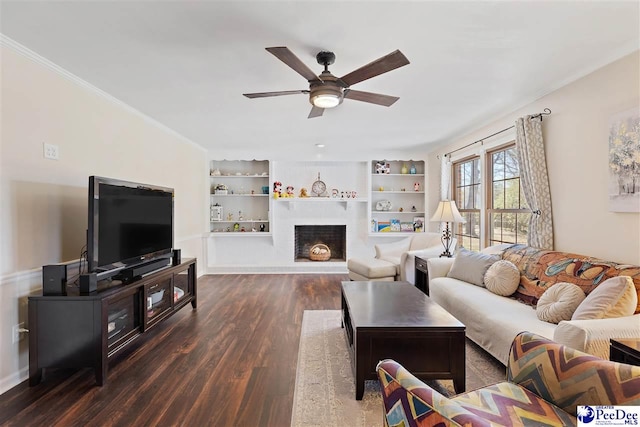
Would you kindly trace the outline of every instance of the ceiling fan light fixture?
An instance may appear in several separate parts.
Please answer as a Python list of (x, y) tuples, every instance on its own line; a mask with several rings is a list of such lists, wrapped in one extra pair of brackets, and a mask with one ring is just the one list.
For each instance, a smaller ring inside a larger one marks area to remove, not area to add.
[(326, 109), (338, 106), (343, 100), (343, 90), (333, 82), (329, 80), (321, 84), (312, 84), (311, 87), (309, 100), (311, 104), (318, 108)]
[(320, 94), (312, 97), (312, 104), (317, 107), (325, 109), (329, 108), (333, 108), (340, 104), (340, 97), (335, 94)]

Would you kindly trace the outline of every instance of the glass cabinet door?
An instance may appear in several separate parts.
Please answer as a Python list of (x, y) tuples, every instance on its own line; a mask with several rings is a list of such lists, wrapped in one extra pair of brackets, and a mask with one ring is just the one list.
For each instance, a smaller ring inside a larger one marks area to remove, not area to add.
[(172, 278), (168, 277), (154, 282), (145, 286), (145, 293), (146, 297), (145, 301), (146, 317), (146, 325), (149, 326), (164, 317), (164, 315), (171, 311), (173, 306), (173, 301), (171, 293)]
[(193, 283), (192, 277), (191, 277), (194, 273), (192, 267), (178, 273), (174, 274), (173, 299), (174, 305), (178, 305), (187, 297), (193, 295), (192, 283)]
[(140, 322), (141, 320), (139, 311), (140, 303), (140, 293), (136, 292), (115, 301), (109, 302), (107, 309), (107, 341), (109, 350), (117, 348), (120, 343), (127, 340), (131, 336), (140, 332)]

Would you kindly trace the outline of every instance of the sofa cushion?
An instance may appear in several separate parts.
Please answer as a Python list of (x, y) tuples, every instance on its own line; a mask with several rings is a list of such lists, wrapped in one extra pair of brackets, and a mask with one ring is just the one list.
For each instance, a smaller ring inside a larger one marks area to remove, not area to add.
[(491, 265), (487, 270), (484, 277), (484, 283), (487, 289), (491, 291), (492, 293), (503, 296), (509, 296), (513, 294), (518, 287), (520, 279), (520, 272), (514, 264), (506, 260), (499, 260)]
[(497, 295), (482, 287), (475, 286), (463, 281), (446, 277), (440, 277), (433, 279), (429, 277), (430, 298), (437, 303), (466, 326), (465, 335), (486, 350), (502, 363), (506, 364), (513, 339), (519, 333), (526, 330), (543, 336), (552, 339), (557, 325), (542, 321), (538, 319), (534, 308), (521, 303), (514, 299)]
[(502, 382), (455, 396), (453, 400), (464, 408), (494, 425), (512, 426), (521, 425), (575, 425), (575, 418), (557, 406), (547, 401), (520, 385), (508, 382)]
[(537, 305), (536, 310), (537, 317), (541, 320), (556, 324), (563, 320), (571, 320), (572, 316), (576, 309), (585, 298), (585, 295), (581, 288), (574, 284), (566, 282), (560, 282), (547, 289), (540, 298)]
[(498, 255), (489, 255), (461, 248), (456, 255), (454, 262), (447, 276), (453, 278), (471, 283), (477, 286), (484, 286), (484, 277), (487, 270), (491, 265), (501, 259)]
[[(538, 300), (545, 290), (555, 283), (562, 282), (569, 282), (580, 286), (586, 296), (609, 278), (619, 276), (629, 276), (633, 280), (639, 300), (640, 298), (640, 266), (618, 264), (614, 262), (601, 260), (591, 257), (564, 252), (537, 249), (522, 244), (518, 244), (505, 249), (502, 258), (513, 262), (521, 272), (520, 284), (513, 296), (526, 303), (535, 306)], [(635, 307), (635, 313), (640, 313), (640, 302)]]
[(608, 279), (591, 292), (577, 308), (572, 317), (572, 320), (580, 320), (610, 318), (629, 316), (633, 314), (637, 304), (637, 296), (633, 282), (630, 277), (624, 276), (619, 276)]

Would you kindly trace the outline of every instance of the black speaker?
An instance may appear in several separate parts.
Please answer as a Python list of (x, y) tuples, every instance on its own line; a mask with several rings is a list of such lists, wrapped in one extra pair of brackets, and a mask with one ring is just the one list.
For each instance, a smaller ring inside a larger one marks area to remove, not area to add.
[(173, 251), (172, 264), (173, 266), (177, 266), (178, 265), (181, 263), (181, 250), (179, 249), (174, 249)]
[(80, 283), (79, 285), (80, 293), (85, 294), (97, 291), (97, 273), (89, 273), (80, 275)]
[(65, 265), (46, 265), (42, 267), (43, 281), (43, 296), (66, 295), (67, 270)]

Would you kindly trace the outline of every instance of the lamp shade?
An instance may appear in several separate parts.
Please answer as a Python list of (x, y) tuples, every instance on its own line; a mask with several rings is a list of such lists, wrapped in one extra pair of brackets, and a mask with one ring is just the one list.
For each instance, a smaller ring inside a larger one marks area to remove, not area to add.
[(466, 221), (459, 212), (454, 200), (444, 200), (439, 202), (438, 208), (430, 220), (432, 222), (454, 222), (465, 223)]

